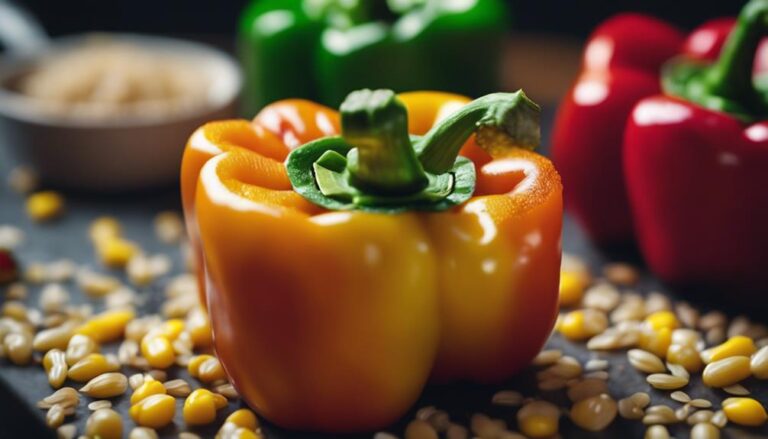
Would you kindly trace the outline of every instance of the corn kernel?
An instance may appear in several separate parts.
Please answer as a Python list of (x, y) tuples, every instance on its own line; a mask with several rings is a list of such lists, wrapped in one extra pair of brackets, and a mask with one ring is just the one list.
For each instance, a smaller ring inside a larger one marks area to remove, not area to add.
[(212, 343), (212, 335), (209, 318), (206, 313), (201, 308), (197, 308), (190, 312), (187, 317), (186, 326), (191, 338), (193, 345), (198, 348), (203, 347), (209, 347)]
[(222, 396), (211, 392), (205, 389), (197, 389), (186, 398), (183, 409), (183, 415), (185, 422), (189, 425), (202, 425), (209, 424), (215, 420), (217, 410), (227, 406), (227, 400)]
[(670, 328), (663, 327), (658, 330), (655, 330), (648, 328), (640, 332), (640, 335), (638, 345), (641, 349), (651, 352), (661, 358), (665, 358), (668, 350), (671, 344), (672, 332)]
[(96, 248), (100, 261), (106, 266), (114, 268), (123, 268), (138, 252), (138, 247), (132, 242), (119, 237), (102, 240), (96, 244)]
[(243, 408), (235, 411), (227, 417), (225, 422), (233, 423), (239, 427), (244, 428), (250, 430), (255, 430), (259, 427), (259, 423), (253, 411), (247, 408)]
[(122, 417), (115, 411), (109, 408), (103, 408), (93, 412), (88, 419), (86, 425), (86, 435), (91, 438), (112, 439), (118, 439), (122, 438)]
[(130, 399), (131, 404), (134, 405), (138, 403), (149, 396), (159, 394), (166, 394), (166, 390), (164, 386), (161, 382), (154, 380), (146, 381), (133, 392)]
[(757, 349), (752, 339), (748, 337), (740, 335), (738, 335), (731, 338), (719, 345), (701, 352), (701, 358), (705, 363), (709, 363), (733, 356), (751, 356)]
[(199, 370), (201, 365), (205, 362), (211, 359), (216, 358), (211, 355), (203, 354), (201, 355), (197, 355), (191, 358), (187, 366), (188, 372), (192, 377), (199, 378)]
[(68, 366), (67, 366), (65, 353), (58, 349), (51, 349), (43, 356), (43, 366), (48, 378), (49, 383), (52, 387), (57, 389), (61, 387), (66, 379)]
[(710, 387), (726, 387), (737, 383), (751, 376), (750, 361), (749, 357), (743, 356), (732, 356), (711, 363), (706, 366), (703, 372), (702, 377), (704, 384)]
[(167, 338), (163, 336), (148, 334), (142, 338), (141, 345), (141, 351), (142, 355), (152, 367), (162, 369), (168, 368), (175, 363), (175, 353), (171, 341)]
[(171, 396), (164, 394), (154, 394), (143, 399), (134, 405), (129, 409), (129, 413), (132, 419), (139, 425), (156, 429), (162, 428), (170, 423), (173, 419), (176, 408), (175, 399)]
[(147, 334), (150, 335), (155, 335), (164, 337), (171, 341), (176, 340), (185, 328), (185, 322), (180, 319), (170, 319), (157, 326), (150, 329)]
[(135, 317), (135, 313), (131, 310), (114, 310), (110, 311), (106, 311), (93, 317), (77, 329), (76, 333), (88, 336), (98, 343), (103, 343), (117, 340), (122, 337), (126, 326)]
[(698, 351), (692, 346), (677, 344), (672, 344), (668, 349), (666, 358), (669, 363), (676, 364), (683, 366), (688, 372), (693, 373), (699, 372), (702, 368), (703, 364)]
[(527, 437), (538, 438), (554, 436), (558, 431), (558, 419), (553, 417), (542, 415), (532, 415), (521, 420), (520, 429)]
[(755, 399), (743, 397), (732, 397), (723, 401), (722, 406), (726, 416), (730, 422), (741, 425), (748, 426), (762, 426), (768, 418), (765, 408)]
[(584, 293), (584, 280), (582, 275), (578, 273), (570, 271), (561, 271), (560, 276), (559, 290), (560, 306), (569, 307), (577, 305), (581, 300)]
[(673, 330), (680, 326), (676, 316), (673, 312), (666, 310), (654, 312), (645, 319), (646, 324), (653, 330), (658, 330), (662, 328), (666, 328)]
[(558, 329), (562, 335), (571, 340), (585, 340), (602, 332), (608, 327), (608, 320), (604, 313), (600, 311), (591, 309), (579, 310), (570, 312), (563, 316), (558, 323)]
[(28, 197), (26, 204), (27, 213), (32, 220), (39, 222), (49, 221), (59, 216), (63, 212), (64, 206), (64, 199), (60, 194), (54, 191), (43, 191), (33, 194)]
[(92, 353), (83, 358), (69, 368), (68, 377), (73, 380), (79, 382), (86, 382), (104, 373), (119, 371), (120, 366), (117, 362), (111, 361), (106, 357), (99, 353)]
[(121, 234), (121, 227), (118, 221), (112, 217), (103, 216), (95, 219), (91, 224), (89, 228), (89, 237), (95, 244), (101, 242), (114, 238), (118, 238)]

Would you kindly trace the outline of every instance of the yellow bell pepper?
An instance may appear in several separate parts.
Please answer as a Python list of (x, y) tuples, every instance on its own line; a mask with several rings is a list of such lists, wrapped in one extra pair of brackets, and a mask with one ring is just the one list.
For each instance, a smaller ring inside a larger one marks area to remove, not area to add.
[[(428, 380), (470, 379), (485, 382), (505, 379), (527, 365), (547, 339), (556, 319), (559, 278), (562, 205), (560, 178), (549, 160), (515, 144), (530, 146), (538, 141), (537, 107), (520, 93), (490, 95), (475, 101), (448, 93), (416, 92), (396, 96), (384, 91), (352, 94), (342, 107), (342, 120), (333, 110), (304, 101), (282, 101), (266, 107), (253, 121), (210, 122), (191, 136), (183, 160), (182, 188), (186, 219), (199, 259), (217, 355), (241, 396), (264, 417), (284, 427), (335, 432), (368, 430), (394, 421), (412, 405)], [(360, 146), (345, 170), (336, 165), (346, 158), (331, 153), (309, 163), (315, 170), (299, 169), (315, 151), (342, 150), (346, 141)], [(456, 194), (469, 179), (461, 172), (470, 172), (472, 187), (466, 194)], [(449, 192), (429, 192), (449, 177)], [(312, 183), (304, 187), (297, 179), (308, 178)], [(329, 178), (315, 184), (321, 174)]]

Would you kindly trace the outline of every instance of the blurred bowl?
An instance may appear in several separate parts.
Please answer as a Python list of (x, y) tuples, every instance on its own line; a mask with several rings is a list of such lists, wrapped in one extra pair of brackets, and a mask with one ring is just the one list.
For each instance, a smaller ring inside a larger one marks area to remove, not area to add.
[(14, 90), (13, 85), (34, 69), (36, 64), (46, 57), (83, 45), (90, 36), (84, 35), (56, 39), (36, 50), (6, 55), (0, 62), (0, 141), (20, 163), (31, 165), (45, 182), (56, 186), (101, 191), (132, 190), (167, 184), (178, 180), (181, 157), (188, 136), (198, 127), (207, 121), (234, 117), (237, 112), (236, 100), (242, 88), (242, 80), (239, 66), (232, 57), (222, 51), (197, 43), (162, 37), (127, 34), (105, 34), (111, 42), (131, 44), (141, 51), (182, 59), (200, 69), (210, 82), (207, 102), (195, 108), (159, 117), (123, 116), (95, 120), (41, 112), (39, 102)]

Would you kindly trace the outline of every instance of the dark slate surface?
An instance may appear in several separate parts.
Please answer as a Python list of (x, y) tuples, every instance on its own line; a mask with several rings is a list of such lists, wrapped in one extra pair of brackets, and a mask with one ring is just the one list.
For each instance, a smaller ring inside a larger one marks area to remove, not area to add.
[[(68, 213), (54, 224), (41, 226), (31, 223), (24, 214), (22, 198), (10, 192), (4, 184), (0, 188), (0, 224), (14, 224), (25, 230), (27, 237), (25, 243), (17, 253), (22, 263), (32, 261), (48, 261), (66, 257), (96, 266), (92, 249), (87, 237), (87, 224), (98, 215), (113, 215), (121, 219), (126, 237), (137, 241), (150, 252), (162, 252), (172, 255), (176, 269), (182, 267), (178, 249), (157, 243), (152, 232), (152, 219), (158, 211), (179, 208), (178, 189), (174, 187), (139, 193), (116, 195), (97, 195), (82, 193), (66, 193)], [(52, 392), (40, 367), (19, 368), (0, 359), (0, 438), (56, 437), (44, 427), (44, 411), (35, 408), (35, 402)], [(449, 411), (453, 419), (466, 425), (472, 413), (481, 412), (506, 419), (514, 426), (514, 410), (489, 405), (490, 397), (499, 389), (517, 389), (528, 395), (533, 394), (534, 376), (531, 370), (507, 382), (493, 387), (463, 383), (445, 386), (429, 386), (416, 407), (432, 404)], [(599, 252), (590, 245), (573, 222), (566, 218), (563, 243), (565, 251), (585, 257), (597, 269), (604, 260), (640, 261), (633, 251)], [(624, 353), (599, 355), (611, 360), (611, 392), (614, 397), (623, 397), (637, 391), (649, 391), (643, 375), (635, 371), (626, 362)], [(642, 437), (644, 429), (640, 423), (618, 420), (608, 429), (599, 433), (588, 433), (575, 428), (567, 420), (563, 420), (561, 430), (565, 438), (621, 438)], [(565, 342), (555, 335), (547, 345), (552, 348), (560, 348), (584, 362), (595, 355), (582, 346)], [(265, 424), (266, 437), (285, 439), (342, 437), (338, 435), (322, 435), (284, 431)], [(141, 292), (149, 299), (144, 307), (148, 310), (156, 310), (161, 299), (164, 281), (160, 281)], [(728, 427), (723, 437), (746, 438), (768, 437), (768, 427), (761, 430)], [(702, 387), (697, 380), (685, 390), (695, 397), (721, 398), (725, 393)], [(160, 431), (163, 437), (176, 437), (185, 427), (181, 417), (182, 400), (178, 399), (176, 423)], [(115, 407), (125, 415), (125, 438), (133, 425), (126, 414), (130, 398), (126, 395), (112, 400)], [(5, 148), (0, 145), (0, 174), (4, 181), (13, 163)], [(768, 403), (768, 383), (748, 382), (748, 386), (762, 402)], [(87, 401), (84, 397), (74, 421), (78, 426), (78, 434), (82, 434), (88, 414)], [(663, 287), (646, 273), (638, 289), (643, 293)], [(653, 403), (666, 403), (675, 407), (679, 405), (660, 392), (652, 391)], [(212, 437), (216, 427), (190, 430), (204, 437)], [(671, 428), (676, 438), (687, 438), (689, 429), (685, 428)], [(238, 404), (232, 404), (220, 413), (217, 424)], [(545, 134), (551, 124), (551, 111), (545, 113)], [(710, 305), (691, 297), (692, 303), (707, 310)], [(388, 430), (402, 434), (404, 421)], [(29, 301), (36, 303), (38, 289), (33, 289)], [(371, 438), (371, 434), (344, 437), (353, 438)], [(552, 398), (556, 400), (565, 396), (552, 393)], [(179, 377), (186, 378), (184, 371)]]

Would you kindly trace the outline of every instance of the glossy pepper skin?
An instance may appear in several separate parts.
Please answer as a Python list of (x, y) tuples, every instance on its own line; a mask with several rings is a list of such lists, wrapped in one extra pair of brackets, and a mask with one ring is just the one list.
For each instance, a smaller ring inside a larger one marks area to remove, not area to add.
[(687, 38), (678, 30), (668, 24), (648, 16), (636, 14), (624, 14), (608, 19), (594, 31), (587, 44), (582, 61), (582, 71), (559, 108), (553, 132), (553, 160), (561, 174), (566, 189), (565, 198), (566, 209), (574, 216), (594, 242), (603, 245), (619, 244), (633, 240), (633, 221), (626, 193), (625, 177), (622, 167), (622, 148), (625, 126), (634, 105), (641, 99), (661, 92), (660, 71), (663, 63), (679, 54), (691, 59), (710, 61), (716, 57), (733, 23), (733, 19), (718, 19), (706, 23), (692, 32)]
[(427, 87), (478, 96), (497, 89), (501, 52), (501, 40), (507, 21), (507, 8), (504, 0), (479, 0), (468, 2), (446, 2), (441, 0), (407, 1), (362, 0), (355, 2), (328, 0), (253, 0), (242, 14), (239, 27), (239, 53), (244, 66), (246, 80), (244, 98), (245, 109), (248, 114), (253, 114), (269, 103), (285, 98), (306, 98), (336, 107), (350, 91), (364, 87), (390, 88), (398, 90), (419, 90)]
[[(216, 351), (232, 381), (246, 401), (268, 419), (285, 427), (333, 432), (370, 430), (393, 422), (413, 404), (429, 378), (437, 380), (470, 379), (484, 382), (501, 380), (524, 367), (542, 347), (556, 318), (562, 208), (560, 177), (547, 159), (519, 147), (493, 159), (470, 139), (461, 150), (477, 167), (476, 191), (470, 200), (447, 211), (381, 214), (358, 211), (327, 211), (309, 202), (293, 191), (283, 164), (283, 157), (301, 143), (340, 132), (337, 113), (306, 101), (279, 101), (265, 108), (251, 123), (244, 121), (213, 122), (199, 129), (191, 138), (185, 153), (182, 186), (192, 239), (203, 253), (208, 302)], [(408, 110), (408, 124), (411, 134), (424, 134), (438, 121), (466, 105), (469, 99), (446, 93), (416, 92), (398, 96)]]
[[(765, 32), (768, 2), (752, 1), (745, 7), (718, 60), (707, 64), (679, 60), (665, 69), (665, 94), (643, 99), (634, 109), (627, 126), (624, 143), (624, 163), (629, 197), (634, 215), (639, 245), (651, 269), (666, 281), (684, 284), (703, 284), (728, 288), (729, 293), (745, 290), (763, 290), (768, 277), (764, 264), (768, 251), (768, 195), (764, 189), (768, 184), (768, 121), (768, 104), (763, 93), (752, 85), (754, 55)], [(679, 73), (687, 75), (682, 80)]]

